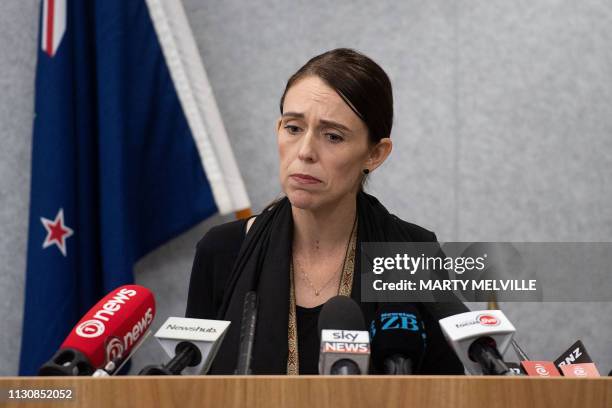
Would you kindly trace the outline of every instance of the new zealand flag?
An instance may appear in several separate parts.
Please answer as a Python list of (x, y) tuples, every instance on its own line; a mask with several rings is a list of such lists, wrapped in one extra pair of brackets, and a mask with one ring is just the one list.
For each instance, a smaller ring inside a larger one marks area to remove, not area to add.
[(228, 213), (249, 207), (249, 202), (180, 1), (174, 0), (42, 0), (41, 5), (40, 38), (36, 76), (36, 87), (25, 305), (19, 375), (33, 375), (53, 354), (74, 325), (87, 310), (113, 288), (133, 281), (132, 266), (144, 254), (216, 212)]

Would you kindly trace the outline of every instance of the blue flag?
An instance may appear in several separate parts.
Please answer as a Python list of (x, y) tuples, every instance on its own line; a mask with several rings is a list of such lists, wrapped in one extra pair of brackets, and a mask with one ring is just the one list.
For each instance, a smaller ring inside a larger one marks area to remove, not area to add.
[[(248, 200), (217, 111), (186, 18), (178, 1), (110, 0), (42, 0), (41, 5), (40, 38), (36, 75), (36, 87), (25, 305), (19, 375), (33, 375), (53, 354), (81, 316), (107, 293), (118, 286), (133, 282), (133, 265), (144, 254), (214, 213), (226, 213), (249, 207)], [(188, 55), (190, 63), (181, 63), (174, 55)], [(204, 90), (195, 96), (190, 81)], [(165, 39), (157, 35), (164, 31)]]

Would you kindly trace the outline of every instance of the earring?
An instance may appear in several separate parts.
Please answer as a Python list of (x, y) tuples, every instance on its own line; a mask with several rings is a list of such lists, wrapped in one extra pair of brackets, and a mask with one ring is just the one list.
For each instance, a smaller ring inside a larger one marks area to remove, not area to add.
[(366, 168), (367, 169), (363, 169), (363, 174), (367, 175), (368, 173), (369, 175), (370, 170)]

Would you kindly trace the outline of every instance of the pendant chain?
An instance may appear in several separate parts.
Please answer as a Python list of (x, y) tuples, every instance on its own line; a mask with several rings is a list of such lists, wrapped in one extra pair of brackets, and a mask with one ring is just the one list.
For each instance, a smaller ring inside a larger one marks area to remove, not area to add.
[(343, 272), (344, 268), (352, 235), (356, 224), (357, 217), (356, 216), (346, 245), (345, 252), (340, 268), (336, 271), (324, 285), (318, 289), (314, 285), (310, 278), (300, 264), (298, 260), (292, 257), (292, 260), (295, 260), (299, 270), (309, 287), (313, 290), (314, 294), (318, 297), (321, 293), (334, 279), (338, 274), (338, 272)]

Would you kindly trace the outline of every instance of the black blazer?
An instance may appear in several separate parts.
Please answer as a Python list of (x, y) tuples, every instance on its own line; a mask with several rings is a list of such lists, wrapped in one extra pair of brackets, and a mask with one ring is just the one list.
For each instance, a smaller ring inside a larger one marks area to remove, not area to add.
[[(208, 231), (198, 243), (192, 270), (187, 301), (186, 317), (208, 319), (218, 319), (217, 313), (223, 300), (225, 286), (246, 234), (246, 220), (238, 220), (213, 227)], [(428, 342), (421, 369), (421, 374), (464, 374), (464, 367), (444, 338), (437, 321), (424, 307), (419, 307), (427, 332)], [(411, 230), (410, 235), (415, 242), (430, 242), (437, 241), (435, 234), (414, 224), (406, 223)], [(446, 315), (465, 312), (469, 310), (462, 304), (456, 304), (450, 313), (446, 311)]]

